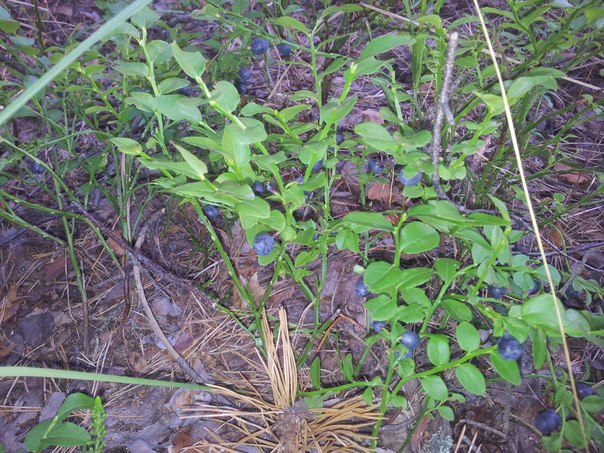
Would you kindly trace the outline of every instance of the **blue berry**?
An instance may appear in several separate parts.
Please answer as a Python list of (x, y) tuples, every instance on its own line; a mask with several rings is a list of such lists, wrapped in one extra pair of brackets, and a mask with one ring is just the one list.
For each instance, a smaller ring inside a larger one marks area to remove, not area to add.
[(312, 170), (316, 172), (320, 170), (323, 166), (323, 160), (320, 160), (313, 165)]
[(404, 176), (404, 168), (401, 168), (399, 175), (399, 178), (401, 182), (404, 186), (415, 186), (421, 181), (423, 173), (418, 171), (414, 176), (408, 178)]
[(383, 170), (383, 169), (375, 159), (371, 158), (370, 157), (367, 161), (367, 165), (369, 172), (378, 175), (382, 174)]
[(336, 133), (336, 144), (339, 145), (344, 141), (344, 137), (342, 132), (338, 130)]
[(527, 295), (530, 296), (536, 294), (540, 291), (541, 287), (541, 282), (537, 279), (533, 279), (534, 283), (533, 287), (532, 288), (528, 290)]
[(273, 188), (271, 182), (269, 181), (268, 180), (265, 184), (266, 190), (269, 192), (273, 192)]
[(193, 91), (191, 86), (186, 86), (182, 88), (180, 88), (177, 92), (177, 93), (188, 97), (192, 95)]
[(503, 359), (508, 360), (516, 360), (521, 357), (522, 353), (522, 348), (518, 340), (514, 337), (506, 333), (504, 336), (500, 337), (497, 344), (497, 348), (500, 355)]
[(246, 82), (251, 78), (251, 71), (249, 68), (243, 67), (241, 68), (240, 68), (238, 72), (239, 78), (241, 81)]
[(370, 292), (367, 286), (362, 279), (356, 283), (354, 291), (356, 295), (363, 298), (367, 297), (370, 293)]
[(251, 46), (251, 50), (253, 54), (257, 55), (261, 55), (267, 52), (269, 47), (268, 41), (262, 38), (256, 38), (252, 41)]
[(594, 394), (593, 390), (590, 385), (583, 383), (578, 383), (577, 382), (576, 387), (577, 394), (580, 400), (588, 396), (590, 396)]
[(235, 82), (235, 86), (237, 90), (240, 95), (245, 95), (247, 91), (247, 83), (240, 79), (237, 79)]
[(549, 409), (539, 412), (535, 418), (535, 427), (541, 432), (545, 435), (549, 435), (560, 428), (562, 420), (559, 414), (553, 409)]
[(253, 242), (253, 248), (258, 255), (263, 256), (269, 255), (273, 251), (275, 242), (274, 238), (270, 235), (266, 233), (261, 233), (256, 236)]
[(400, 338), (400, 342), (405, 346), (411, 351), (415, 350), (420, 345), (421, 341), (419, 336), (416, 332), (410, 331), (405, 331)]
[(265, 192), (265, 188), (264, 187), (259, 181), (255, 181), (252, 185), (251, 188), (254, 194), (258, 196), (262, 196)]
[(394, 357), (398, 359), (398, 358), (403, 359), (412, 358), (413, 354), (413, 352), (412, 350), (408, 350), (406, 353), (401, 356), (401, 354), (399, 351), (395, 351), (394, 353)]
[(277, 45), (277, 49), (279, 53), (282, 57), (287, 57), (291, 55), (292, 53), (292, 48), (286, 43), (281, 43)]
[(216, 218), (218, 216), (219, 212), (217, 208), (215, 206), (211, 205), (205, 205), (201, 208), (203, 213), (208, 219), (212, 220)]
[(372, 321), (371, 323), (371, 327), (374, 331), (378, 333), (385, 327), (386, 323), (383, 321)]
[(504, 287), (497, 287), (493, 285), (488, 285), (487, 292), (488, 297), (492, 298), (499, 299), (506, 295), (509, 291), (509, 289)]

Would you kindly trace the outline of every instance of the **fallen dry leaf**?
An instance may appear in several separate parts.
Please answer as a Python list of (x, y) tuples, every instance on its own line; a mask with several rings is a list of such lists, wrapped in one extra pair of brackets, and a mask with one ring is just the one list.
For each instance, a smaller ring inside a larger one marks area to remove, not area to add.
[(565, 164), (561, 163), (556, 163), (554, 166), (554, 170), (560, 173), (556, 173), (560, 180), (569, 184), (584, 185), (592, 180), (592, 175), (586, 172), (576, 170), (569, 166)]
[(7, 292), (0, 302), (0, 325), (8, 321), (14, 317), (17, 312), (23, 299), (17, 296), (17, 287), (15, 283), (12, 283)]
[(373, 201), (378, 201), (386, 205), (390, 206), (393, 204), (400, 204), (402, 201), (402, 195), (400, 190), (389, 184), (385, 183), (374, 182), (368, 185), (367, 198)]
[(60, 276), (65, 274), (66, 269), (66, 258), (64, 255), (60, 257), (49, 263), (44, 267), (45, 277), (45, 281), (53, 281)]

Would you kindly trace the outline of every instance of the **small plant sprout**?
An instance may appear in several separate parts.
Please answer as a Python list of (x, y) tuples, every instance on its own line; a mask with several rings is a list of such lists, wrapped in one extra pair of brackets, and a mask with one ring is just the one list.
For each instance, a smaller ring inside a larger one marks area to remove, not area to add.
[(261, 256), (265, 256), (270, 254), (274, 249), (275, 242), (274, 237), (266, 233), (261, 233), (256, 236), (253, 242), (253, 248), (257, 255)]
[(553, 409), (549, 409), (539, 412), (536, 417), (534, 422), (536, 427), (541, 433), (545, 435), (549, 435), (558, 430), (562, 424), (562, 420), (559, 414)]
[(519, 342), (516, 338), (506, 333), (501, 337), (499, 339), (497, 343), (497, 349), (501, 357), (506, 360), (516, 360), (521, 357), (522, 353), (522, 347)]

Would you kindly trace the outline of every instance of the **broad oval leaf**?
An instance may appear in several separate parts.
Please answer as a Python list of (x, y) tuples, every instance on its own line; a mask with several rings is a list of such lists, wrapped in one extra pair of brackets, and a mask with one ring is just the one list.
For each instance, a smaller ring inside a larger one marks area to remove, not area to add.
[(195, 79), (202, 76), (205, 70), (206, 64), (206, 60), (200, 52), (188, 52), (181, 49), (175, 41), (172, 44), (172, 49), (173, 55), (178, 64), (187, 75), (193, 79)]
[(228, 112), (231, 113), (236, 109), (240, 101), (240, 96), (237, 90), (233, 84), (227, 81), (219, 81), (215, 86), (212, 92), (211, 91), (210, 103), (214, 103), (218, 105)]
[(403, 253), (412, 254), (422, 253), (437, 247), (440, 242), (440, 234), (431, 226), (422, 222), (410, 222), (403, 227), (400, 234), (400, 246)]
[(361, 52), (359, 56), (359, 61), (391, 50), (402, 45), (411, 45), (415, 43), (415, 38), (408, 35), (402, 35), (391, 34), (378, 37), (369, 42)]
[(365, 306), (372, 319), (375, 321), (386, 321), (391, 319), (397, 312), (397, 306), (396, 301), (392, 300), (389, 296), (384, 295), (380, 295), (376, 297), (371, 299), (366, 302)]
[(435, 400), (441, 401), (447, 399), (448, 394), (448, 390), (442, 378), (438, 376), (427, 376), (420, 379), (421, 386), (428, 395)]
[(377, 293), (383, 292), (386, 290), (394, 288), (398, 285), (402, 276), (402, 270), (386, 262), (374, 262), (369, 265), (365, 271), (364, 280), (370, 291)]
[(498, 352), (494, 352), (490, 354), (491, 361), (496, 372), (505, 380), (515, 385), (520, 385), (521, 381), (520, 373), (517, 362), (514, 360), (506, 360), (501, 357)]
[(444, 364), (448, 362), (450, 357), (450, 350), (449, 341), (447, 337), (443, 335), (437, 334), (430, 337), (427, 348), (428, 357), (431, 363), (436, 366)]
[(486, 382), (484, 376), (477, 367), (469, 363), (464, 363), (455, 369), (455, 373), (457, 378), (463, 387), (471, 393), (478, 395), (484, 395), (486, 391)]
[(358, 212), (353, 212), (348, 214), (342, 219), (342, 223), (351, 230), (357, 233), (367, 232), (372, 229), (382, 231), (393, 231), (393, 226), (386, 219), (383, 214), (378, 213)]
[(463, 350), (467, 352), (471, 352), (477, 350), (480, 346), (480, 336), (476, 328), (471, 324), (465, 321), (463, 321), (457, 326), (456, 331), (456, 336), (458, 343)]

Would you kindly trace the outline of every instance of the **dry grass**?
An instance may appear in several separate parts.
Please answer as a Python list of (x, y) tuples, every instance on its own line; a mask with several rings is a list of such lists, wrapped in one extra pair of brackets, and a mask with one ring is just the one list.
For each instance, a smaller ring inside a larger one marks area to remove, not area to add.
[[(285, 309), (281, 308), (279, 312), (279, 331), (275, 340), (265, 313), (263, 313), (263, 333), (266, 340), (267, 358), (262, 357), (258, 352), (260, 364), (270, 385), (271, 392), (260, 391), (257, 385), (243, 380), (238, 384), (245, 391), (235, 391), (219, 386), (212, 386), (212, 392), (228, 399), (233, 405), (200, 404), (185, 410), (187, 418), (221, 419), (223, 429), (212, 432), (212, 441), (201, 441), (184, 451), (219, 451), (230, 452), (245, 446), (268, 452), (295, 452), (316, 451), (325, 452), (370, 451), (367, 446), (371, 438), (369, 431), (380, 416), (375, 406), (369, 406), (358, 396), (341, 401), (331, 400), (319, 408), (309, 408), (304, 400), (296, 400), (298, 381), (294, 352), (290, 340)], [(230, 433), (239, 433), (239, 438), (235, 440), (223, 439), (217, 432), (222, 431)]]

